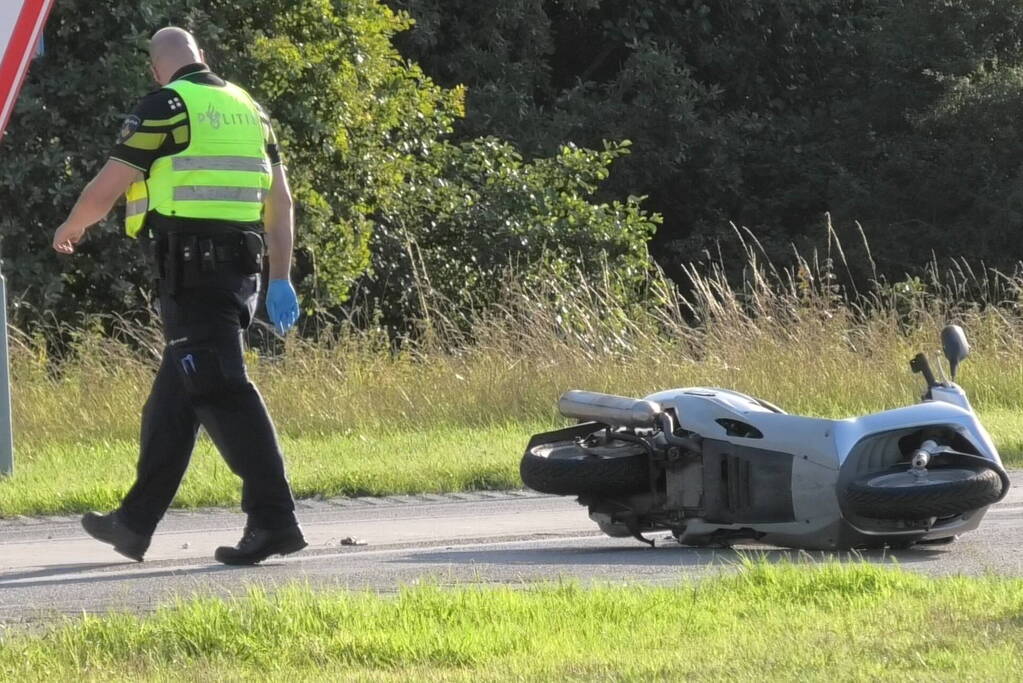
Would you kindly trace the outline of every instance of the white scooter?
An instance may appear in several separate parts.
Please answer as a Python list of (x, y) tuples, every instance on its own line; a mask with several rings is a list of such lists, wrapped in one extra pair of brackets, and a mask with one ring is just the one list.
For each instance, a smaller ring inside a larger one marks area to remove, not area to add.
[[(949, 542), (978, 526), (988, 507), (1006, 496), (1010, 482), (992, 440), (975, 415), (964, 392), (956, 383), (936, 381), (924, 353), (911, 360), (911, 368), (925, 378), (928, 390), (919, 404), (856, 418), (836, 420), (789, 415), (768, 402), (726, 389), (686, 388), (664, 391), (639, 399), (571, 390), (558, 401), (562, 415), (586, 421), (568, 428), (533, 436), (519, 467), (524, 484), (540, 492), (576, 496), (602, 530), (612, 537), (634, 537), (653, 546), (643, 533), (669, 530), (681, 545), (724, 546), (739, 542), (758, 542), (805, 549), (847, 549)], [(960, 327), (947, 326), (940, 337), (953, 376), (970, 349)]]

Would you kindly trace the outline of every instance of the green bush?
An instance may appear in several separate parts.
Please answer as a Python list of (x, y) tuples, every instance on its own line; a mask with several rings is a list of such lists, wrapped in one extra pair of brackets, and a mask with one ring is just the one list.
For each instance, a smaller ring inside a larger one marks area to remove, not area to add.
[(383, 209), (374, 245), (374, 268), (365, 288), (378, 301), (386, 302), (384, 319), (391, 327), (427, 316), (434, 305), (461, 318), (460, 328), (473, 312), (497, 303), (511, 271), (520, 285), (547, 281), (553, 276), (569, 275), (584, 282), (596, 280), (610, 267), (627, 287), (640, 284), (649, 269), (646, 244), (660, 218), (643, 213), (635, 196), (623, 202), (593, 203), (591, 198), (613, 162), (626, 153), (628, 144), (607, 145), (600, 152), (565, 146), (554, 156), (526, 162), (512, 145), (490, 137), (458, 145), (438, 144), (428, 153), (397, 202)]

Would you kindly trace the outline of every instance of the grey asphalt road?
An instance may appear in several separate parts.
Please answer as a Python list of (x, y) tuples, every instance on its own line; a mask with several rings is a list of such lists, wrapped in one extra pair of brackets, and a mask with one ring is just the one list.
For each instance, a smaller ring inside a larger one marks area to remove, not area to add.
[[(652, 550), (631, 539), (613, 539), (603, 536), (573, 499), (542, 496), (525, 492), (465, 494), (303, 502), (299, 511), (310, 547), (297, 555), (269, 560), (259, 567), (229, 568), (211, 559), (215, 546), (236, 542), (244, 522), (242, 514), (222, 511), (171, 512), (162, 524), (144, 563), (133, 563), (85, 535), (76, 518), (0, 520), (0, 623), (32, 622), (58, 615), (115, 610), (144, 611), (179, 597), (244, 595), (253, 585), (270, 588), (297, 581), (315, 586), (390, 591), (424, 580), (441, 585), (472, 584), (519, 584), (570, 577), (585, 582), (638, 582), (663, 584), (733, 569), (745, 554), (757, 554), (770, 559), (862, 559), (882, 563), (898, 562), (904, 568), (933, 575), (982, 574), (1023, 575), (1023, 473), (1013, 473), (1015, 487), (1005, 501), (991, 509), (980, 528), (951, 545), (851, 555), (847, 553), (805, 553), (762, 546), (744, 546), (734, 549), (694, 549), (667, 542)], [(366, 545), (347, 545), (344, 540), (355, 538)]]

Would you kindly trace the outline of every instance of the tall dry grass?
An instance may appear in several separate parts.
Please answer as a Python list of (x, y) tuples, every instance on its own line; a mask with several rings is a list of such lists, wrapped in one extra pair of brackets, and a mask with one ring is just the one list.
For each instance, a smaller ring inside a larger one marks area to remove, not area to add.
[[(926, 277), (892, 284), (877, 279), (866, 292), (837, 287), (844, 266), (841, 245), (835, 241), (832, 254), (795, 255), (793, 267), (781, 268), (767, 261), (752, 235), (737, 231), (748, 256), (742, 276), (729, 278), (721, 263), (702, 271), (687, 269), (686, 295), (661, 275), (652, 273), (641, 293), (626, 292), (609, 270), (601, 281), (583, 281), (569, 274), (526, 286), (510, 278), (501, 304), (472, 314), (469, 328), (453, 325), (443, 303), (423, 292), (428, 324), (418, 339), (397, 344), (379, 332), (341, 325), (315, 339), (289, 339), (284, 353), (273, 357), (250, 351), (250, 372), (267, 398), (280, 430), (291, 436), (497, 424), (515, 421), (554, 421), (556, 396), (570, 387), (638, 396), (672, 386), (726, 386), (757, 395), (795, 412), (840, 417), (907, 403), (920, 393), (921, 380), (909, 373), (907, 360), (918, 351), (937, 351), (937, 332), (946, 321), (964, 325), (974, 346), (974, 357), (963, 366), (961, 379), (980, 410), (1012, 410), (1023, 403), (1023, 319), (1020, 309), (1023, 276), (971, 269), (967, 263), (931, 267)], [(72, 352), (65, 358), (48, 357), (43, 340), (16, 334), (12, 344), (15, 426), (20, 443), (130, 439), (137, 434), (139, 409), (147, 394), (159, 348), (157, 330), (145, 328), (111, 336), (79, 330)]]

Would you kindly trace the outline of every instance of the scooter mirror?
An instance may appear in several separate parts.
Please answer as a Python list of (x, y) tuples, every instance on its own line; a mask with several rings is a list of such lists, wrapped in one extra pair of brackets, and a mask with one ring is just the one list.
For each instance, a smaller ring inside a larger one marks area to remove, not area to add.
[(952, 377), (954, 381), (958, 365), (969, 355), (970, 349), (965, 333), (961, 327), (957, 325), (946, 325), (941, 332), (941, 341), (944, 354), (948, 360)]

